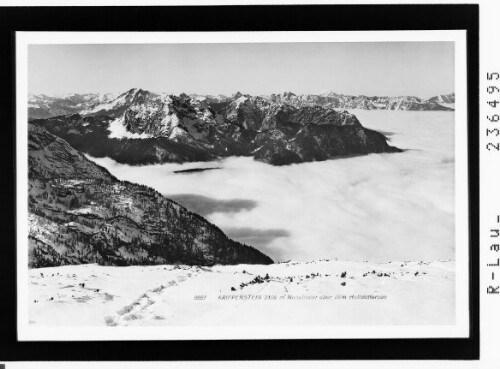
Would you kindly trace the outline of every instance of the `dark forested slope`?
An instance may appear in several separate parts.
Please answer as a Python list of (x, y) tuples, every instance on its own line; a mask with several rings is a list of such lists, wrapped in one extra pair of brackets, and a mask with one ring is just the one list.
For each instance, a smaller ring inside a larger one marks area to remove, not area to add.
[(37, 125), (29, 124), (29, 262), (30, 268), (71, 264), (96, 263), (107, 265), (160, 264), (175, 263), (205, 265), (222, 264), (269, 264), (273, 261), (255, 248), (231, 240), (218, 228), (200, 216), (191, 212), (148, 187), (117, 180), (105, 169), (92, 162), (62, 139), (53, 135)]

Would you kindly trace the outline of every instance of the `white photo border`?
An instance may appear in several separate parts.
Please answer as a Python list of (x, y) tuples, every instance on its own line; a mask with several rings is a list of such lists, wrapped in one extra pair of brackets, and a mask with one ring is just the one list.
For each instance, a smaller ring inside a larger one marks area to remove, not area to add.
[[(96, 341), (117, 340), (121, 341), (150, 340), (216, 340), (239, 339), (320, 339), (419, 338), (469, 338), (469, 207), (468, 168), (467, 69), (466, 30), (420, 31), (307, 31), (303, 32), (289, 31), (255, 32), (16, 32), (16, 142), (17, 290), (17, 332), (19, 341)], [(28, 147), (27, 143), (28, 115), (28, 46), (34, 44), (150, 44), (173, 43), (279, 43), (320, 42), (438, 42), (443, 41), (454, 42), (455, 48), (455, 257), (455, 298), (456, 318), (455, 325), (441, 326), (430, 325), (414, 326), (373, 326), (351, 325), (347, 326), (227, 327), (222, 326), (174, 327), (37, 327), (29, 326), (28, 307)]]

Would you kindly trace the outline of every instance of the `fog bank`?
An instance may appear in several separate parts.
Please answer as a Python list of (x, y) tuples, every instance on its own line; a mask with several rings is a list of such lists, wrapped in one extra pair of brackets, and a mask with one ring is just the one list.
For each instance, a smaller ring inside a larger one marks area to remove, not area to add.
[[(150, 186), (203, 215), (235, 239), (254, 245), (277, 261), (290, 260), (335, 259), (383, 261), (394, 260), (430, 260), (454, 258), (454, 112), (420, 112), (355, 110), (355, 114), (364, 126), (390, 133), (391, 144), (407, 150), (403, 153), (379, 154), (277, 167), (255, 161), (251, 158), (228, 158), (216, 162), (154, 165), (135, 167), (117, 163), (108, 158), (91, 159), (105, 167), (118, 178)], [(178, 175), (172, 171), (215, 166), (223, 169)]]

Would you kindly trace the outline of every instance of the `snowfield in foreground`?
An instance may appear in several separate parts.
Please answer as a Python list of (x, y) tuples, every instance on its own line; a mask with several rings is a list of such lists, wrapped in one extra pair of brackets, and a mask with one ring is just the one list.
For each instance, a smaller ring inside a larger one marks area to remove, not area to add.
[(454, 261), (417, 262), (391, 262), (385, 263), (322, 260), (307, 262), (291, 262), (268, 265), (246, 265), (206, 267), (174, 265), (117, 267), (99, 266), (94, 264), (33, 269), (29, 270), (29, 324), (41, 326), (175, 326), (336, 325), (415, 325), (419, 324), (442, 325), (455, 325), (455, 265)]

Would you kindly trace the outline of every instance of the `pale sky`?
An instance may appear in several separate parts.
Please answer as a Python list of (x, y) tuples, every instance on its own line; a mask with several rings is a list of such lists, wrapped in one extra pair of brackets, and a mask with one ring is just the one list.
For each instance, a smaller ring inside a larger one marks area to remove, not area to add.
[(346, 94), (361, 95), (412, 95), (425, 98), (440, 94), (454, 92), (454, 46), (452, 42), (382, 42), (360, 43), (339, 43), (170, 44), (29, 45), (28, 80), (30, 93), (59, 94), (73, 93), (104, 92), (120, 93), (135, 87), (155, 92), (213, 94), (232, 94), (238, 91), (255, 95), (261, 95), (291, 91), (298, 94), (319, 93), (330, 91)]

